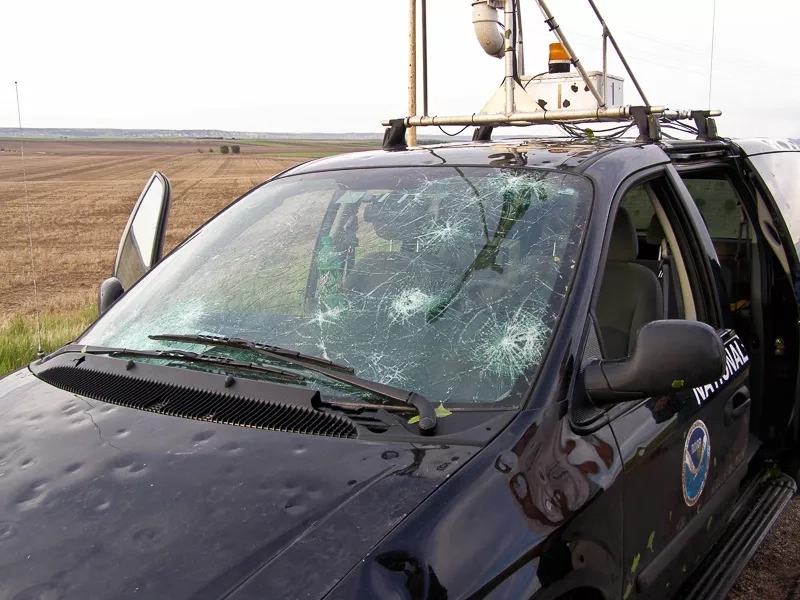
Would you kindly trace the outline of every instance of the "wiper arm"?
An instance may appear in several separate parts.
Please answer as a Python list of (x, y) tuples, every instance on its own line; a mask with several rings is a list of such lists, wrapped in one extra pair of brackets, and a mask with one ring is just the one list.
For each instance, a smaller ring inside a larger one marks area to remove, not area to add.
[(171, 360), (233, 368), (279, 377), (296, 381), (305, 381), (304, 376), (277, 368), (229, 358), (209, 355), (176, 349), (154, 350), (139, 350), (122, 348), (100, 347), (87, 346), (80, 350), (82, 354), (89, 354), (96, 355), (105, 354), (113, 357), (120, 356), (153, 358)]
[(299, 362), (316, 365), (349, 373), (353, 373), (354, 369), (346, 365), (336, 363), (320, 357), (304, 354), (291, 350), (272, 345), (265, 344), (244, 339), (213, 335), (193, 334), (162, 334), (158, 335), (148, 335), (149, 339), (167, 341), (189, 343), (248, 350), (279, 359), (285, 359), (289, 358)]
[(419, 394), (356, 376), (352, 368), (323, 359), (239, 338), (230, 338), (223, 336), (201, 335), (162, 334), (149, 336), (150, 339), (168, 341), (202, 344), (213, 346), (242, 349), (297, 365), (332, 379), (388, 399), (405, 403), (415, 407), (420, 418), (418, 424), (421, 435), (430, 435), (434, 433), (437, 423), (437, 417), (431, 401)]

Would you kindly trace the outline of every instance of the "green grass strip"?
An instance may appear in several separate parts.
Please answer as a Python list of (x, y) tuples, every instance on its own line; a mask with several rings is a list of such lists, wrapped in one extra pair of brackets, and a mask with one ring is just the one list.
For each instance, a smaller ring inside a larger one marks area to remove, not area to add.
[[(35, 359), (37, 347), (35, 317), (18, 315), (0, 326), (0, 377), (21, 368)], [(50, 352), (76, 338), (93, 322), (97, 315), (96, 306), (91, 305), (84, 308), (54, 313), (42, 313), (41, 318), (42, 344), (44, 352)]]

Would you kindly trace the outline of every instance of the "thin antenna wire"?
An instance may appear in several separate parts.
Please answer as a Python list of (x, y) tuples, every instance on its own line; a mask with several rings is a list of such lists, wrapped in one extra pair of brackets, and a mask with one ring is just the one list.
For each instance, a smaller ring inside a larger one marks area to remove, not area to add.
[(30, 214), (24, 151), (24, 136), (21, 119), (21, 115), (18, 88), (18, 82), (15, 81), (15, 87), (17, 106), (20, 137), (20, 144), (23, 174), (24, 192), (26, 211), (27, 228), (29, 243), (29, 251), (32, 277), (34, 294), (34, 302), (36, 318), (37, 348), (37, 356), (40, 358), (44, 356), (42, 345), (41, 329), (37, 287), (34, 260), (31, 223)]
[(711, 111), (712, 78), (713, 72), (714, 43), (715, 39), (715, 28), (716, 6), (716, 0), (713, 0), (712, 28), (711, 37), (710, 67), (709, 70), (708, 99), (708, 107)]

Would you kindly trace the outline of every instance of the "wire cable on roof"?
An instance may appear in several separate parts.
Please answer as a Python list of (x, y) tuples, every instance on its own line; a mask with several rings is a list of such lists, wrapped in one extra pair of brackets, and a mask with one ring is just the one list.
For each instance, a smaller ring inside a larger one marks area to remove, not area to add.
[(442, 128), (442, 126), (437, 125), (438, 129), (443, 133), (448, 136), (453, 137), (457, 136), (464, 132), (465, 130), (471, 126), (472, 125), (467, 125), (465, 126), (457, 132), (455, 133), (449, 133)]

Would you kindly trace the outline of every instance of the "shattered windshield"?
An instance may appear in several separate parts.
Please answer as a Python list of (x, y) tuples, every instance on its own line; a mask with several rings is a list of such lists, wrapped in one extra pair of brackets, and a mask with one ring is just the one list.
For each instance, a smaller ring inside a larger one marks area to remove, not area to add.
[(532, 380), (548, 346), (576, 264), (592, 197), (590, 182), (577, 176), (546, 170), (440, 166), (434, 167), (356, 169), (282, 177), (255, 189), (208, 224), (127, 293), (82, 337), (81, 343), (136, 349), (161, 349), (176, 344), (148, 339), (150, 334), (211, 334), (240, 337), (324, 357), (353, 367), (357, 375), (422, 394), (438, 403), (518, 403)]

